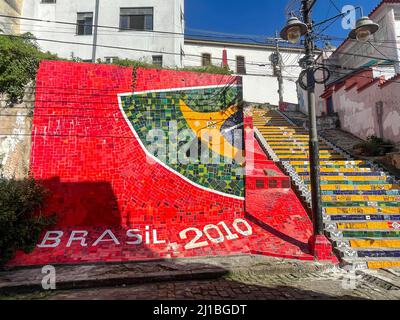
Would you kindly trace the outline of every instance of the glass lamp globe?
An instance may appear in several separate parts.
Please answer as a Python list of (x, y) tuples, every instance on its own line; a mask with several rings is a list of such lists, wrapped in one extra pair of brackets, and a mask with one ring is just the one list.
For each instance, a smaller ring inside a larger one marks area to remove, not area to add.
[(298, 26), (293, 26), (287, 30), (287, 38), (290, 43), (294, 44), (298, 43), (301, 37), (302, 36), (300, 27)]
[(370, 39), (371, 35), (371, 31), (367, 28), (363, 27), (357, 30), (356, 35), (357, 40), (361, 42), (366, 42)]

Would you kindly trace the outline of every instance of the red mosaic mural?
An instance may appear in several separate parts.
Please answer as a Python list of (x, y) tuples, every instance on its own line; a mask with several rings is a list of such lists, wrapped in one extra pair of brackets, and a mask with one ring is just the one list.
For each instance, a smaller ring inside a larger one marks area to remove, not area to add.
[[(13, 266), (47, 264), (129, 261), (164, 258), (258, 253), (281, 257), (304, 259), (312, 259), (307, 243), (312, 233), (312, 225), (303, 207), (290, 187), (288, 178), (266, 157), (250, 131), (246, 131), (246, 186), (246, 200), (221, 195), (199, 188), (183, 179), (158, 163), (145, 161), (147, 156), (124, 119), (118, 104), (118, 94), (132, 91), (132, 69), (108, 65), (46, 61), (41, 63), (37, 79), (36, 104), (34, 114), (32, 134), (31, 171), (34, 178), (41, 180), (51, 193), (42, 214), (56, 213), (58, 217), (57, 224), (42, 235), (35, 251), (30, 254), (19, 253), (8, 265)], [(174, 71), (138, 69), (135, 90), (140, 91), (174, 88), (219, 85), (232, 82), (233, 77)], [(255, 179), (261, 176), (264, 183), (262, 188)], [(272, 173), (270, 178), (265, 178), (265, 169)], [(272, 184), (268, 179), (277, 180)]]

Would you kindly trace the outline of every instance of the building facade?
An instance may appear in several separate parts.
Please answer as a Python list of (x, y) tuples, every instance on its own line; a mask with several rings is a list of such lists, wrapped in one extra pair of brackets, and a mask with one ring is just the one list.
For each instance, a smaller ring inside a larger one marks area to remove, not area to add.
[[(0, 12), (4, 15), (13, 16), (17, 17), (21, 15), (22, 5), (23, 0), (2, 0), (0, 3)], [(3, 33), (10, 34), (8, 33), (17, 34), (20, 32), (20, 23), (19, 19), (7, 18), (2, 18), (0, 21), (0, 33)]]
[[(110, 61), (115, 57), (133, 59), (164, 66), (173, 67), (182, 67), (182, 53), (184, 42), (184, 0), (123, 0), (105, 1), (99, 0), (97, 51), (96, 58), (105, 61)], [(21, 25), (21, 32), (30, 32), (35, 35), (42, 50), (53, 52), (64, 58), (78, 57), (86, 61), (92, 59), (92, 50), (95, 16), (96, 1), (64, 0), (24, 0), (22, 17), (44, 20), (57, 21), (58, 23), (25, 20)], [(62, 43), (54, 42), (61, 39)]]
[[(351, 133), (360, 138), (366, 139), (371, 136), (376, 136), (396, 143), (400, 143), (400, 83), (399, 79), (400, 65), (400, 0), (383, 0), (373, 11), (370, 15), (371, 19), (380, 25), (380, 29), (369, 42), (363, 43), (348, 39), (343, 42), (334, 52), (325, 52), (318, 61), (330, 70), (330, 77), (325, 85), (321, 84), (316, 86), (316, 98), (317, 114), (322, 117), (333, 115), (338, 117), (342, 129)], [(298, 86), (300, 110), (307, 114), (307, 105), (306, 92)]]
[[(268, 103), (278, 106), (279, 100), (277, 71), (272, 64), (271, 56), (276, 50), (275, 42), (271, 41), (264, 44), (242, 43), (228, 41), (204, 40), (185, 37), (184, 0), (118, 0), (112, 1), (100, 0), (98, 14), (98, 31), (96, 51), (96, 60), (103, 62), (112, 62), (114, 58), (138, 60), (164, 67), (199, 67), (209, 65), (221, 66), (224, 62), (235, 75), (239, 75), (243, 77), (244, 100), (251, 103)], [(12, 3), (24, 3), (21, 7), (20, 33), (30, 32), (35, 36), (41, 49), (54, 53), (63, 58), (77, 58), (91, 62), (96, 20), (96, 0), (85, 1), (71, 0), (16, 0)], [(301, 70), (298, 62), (302, 55), (302, 48), (281, 44), (280, 50), (283, 80), (283, 102), (298, 104), (296, 81)]]
[[(220, 66), (225, 62), (234, 73), (243, 77), (243, 93), (245, 101), (253, 103), (269, 103), (273, 105), (279, 105), (278, 80), (272, 64), (270, 60), (271, 55), (276, 51), (275, 45), (265, 45), (219, 41), (202, 40), (185, 38), (185, 52), (184, 65), (187, 67), (194, 67), (205, 66), (210, 64)], [(285, 47), (280, 47), (280, 53), (282, 57), (283, 71), (283, 93), (284, 101), (290, 103), (298, 103), (296, 91), (296, 81), (301, 71), (298, 61), (302, 54), (301, 48)]]

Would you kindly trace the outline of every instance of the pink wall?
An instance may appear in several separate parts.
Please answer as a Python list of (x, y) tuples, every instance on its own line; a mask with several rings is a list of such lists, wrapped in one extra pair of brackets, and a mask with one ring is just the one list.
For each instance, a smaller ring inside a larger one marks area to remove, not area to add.
[(383, 138), (396, 142), (400, 142), (400, 79), (396, 78), (384, 83), (377, 79), (371, 81), (371, 75), (364, 73), (351, 78), (346, 81), (345, 85), (337, 86), (332, 95), (333, 96), (334, 110), (339, 114), (339, 118), (341, 122), (342, 129), (364, 139), (371, 135), (380, 136), (380, 130), (376, 103), (380, 101), (383, 101), (383, 113), (382, 120)]

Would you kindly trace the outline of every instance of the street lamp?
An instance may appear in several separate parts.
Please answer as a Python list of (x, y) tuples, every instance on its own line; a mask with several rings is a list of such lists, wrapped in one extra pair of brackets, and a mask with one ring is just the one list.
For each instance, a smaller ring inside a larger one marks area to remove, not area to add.
[[(309, 119), (309, 150), (311, 197), (313, 215), (314, 239), (324, 235), (322, 208), (321, 191), (319, 173), (319, 145), (317, 129), (316, 112), (315, 88), (316, 80), (314, 75), (316, 70), (314, 53), (315, 45), (315, 40), (314, 27), (318, 26), (338, 18), (346, 15), (346, 12), (325, 20), (314, 25), (312, 18), (312, 9), (318, 0), (301, 0), (302, 4), (303, 22), (293, 16), (289, 18), (286, 25), (281, 32), (281, 38), (294, 44), (299, 42), (300, 38), (304, 35), (305, 56), (301, 61), (301, 65), (304, 70), (301, 75), (302, 78), (305, 74), (307, 83), (303, 87), (307, 90)], [(357, 21), (355, 29), (351, 31), (349, 37), (364, 42), (368, 41), (372, 34), (376, 33), (379, 29), (379, 25), (363, 15), (361, 7), (357, 7), (361, 12), (361, 18)], [(304, 84), (304, 80), (300, 78), (299, 82)], [(317, 256), (316, 251), (313, 255)]]
[(294, 17), (289, 18), (286, 25), (280, 34), (282, 39), (287, 40), (293, 44), (295, 44), (299, 42), (300, 38), (306, 34), (308, 30), (308, 28), (306, 24), (300, 21), (297, 17), (293, 16)]
[(371, 36), (379, 30), (379, 25), (373, 22), (369, 17), (363, 16), (358, 20), (356, 24), (356, 28), (351, 31), (349, 35), (350, 40), (351, 39), (355, 39), (361, 42), (368, 42)]
[[(295, 44), (299, 42), (301, 37), (306, 35), (308, 32), (312, 32), (307, 25), (294, 16), (291, 16), (288, 20), (285, 27), (281, 30), (281, 38)], [(357, 20), (355, 28), (349, 33), (349, 39), (355, 39), (361, 42), (367, 42), (373, 34), (379, 30), (379, 25), (366, 16), (363, 16)], [(332, 18), (330, 18), (315, 25), (314, 26), (320, 25), (337, 18), (341, 16), (345, 16), (347, 13), (342, 13)], [(360, 7), (356, 7), (358, 8), (362, 11)]]

